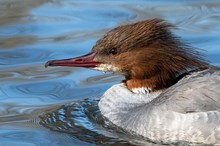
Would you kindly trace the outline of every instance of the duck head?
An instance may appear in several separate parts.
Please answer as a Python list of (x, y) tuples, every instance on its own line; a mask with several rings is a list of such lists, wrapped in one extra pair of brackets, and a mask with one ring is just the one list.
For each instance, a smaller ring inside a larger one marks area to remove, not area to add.
[(132, 91), (136, 93), (143, 92), (151, 92), (165, 89), (174, 84), (179, 80), (179, 76), (191, 70), (207, 68), (208, 64), (203, 59), (198, 51), (182, 42), (178, 37), (175, 37), (169, 29), (173, 27), (172, 25), (160, 19), (150, 19), (144, 21), (120, 26), (113, 29), (108, 32), (99, 40), (96, 43), (89, 54), (75, 58), (60, 60), (54, 60), (46, 62), (46, 66), (59, 66), (84, 67), (94, 69), (106, 72), (120, 73), (125, 76), (124, 84)]

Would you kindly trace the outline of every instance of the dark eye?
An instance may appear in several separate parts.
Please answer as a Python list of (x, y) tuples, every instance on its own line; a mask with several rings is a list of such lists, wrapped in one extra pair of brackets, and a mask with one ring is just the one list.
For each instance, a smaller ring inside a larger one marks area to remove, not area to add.
[(112, 48), (111, 50), (110, 48), (109, 54), (113, 54), (113, 55), (117, 54), (117, 49), (116, 48)]

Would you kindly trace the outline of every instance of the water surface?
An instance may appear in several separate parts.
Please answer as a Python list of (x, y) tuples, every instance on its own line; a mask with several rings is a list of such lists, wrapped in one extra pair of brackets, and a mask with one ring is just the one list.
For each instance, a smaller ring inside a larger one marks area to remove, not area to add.
[(130, 0), (126, 1), (122, 0), (107, 0), (103, 1), (93, 0), (78, 1), (74, 0), (1, 0), (0, 4), (0, 112), (0, 145), (46, 146), (51, 145), (57, 146), (64, 145), (112, 145), (155, 145), (148, 140), (128, 133), (110, 124), (112, 123), (105, 123), (99, 112), (97, 105), (98, 99), (110, 86), (119, 82), (123, 79), (120, 75), (104, 74), (97, 71), (80, 68), (44, 68), (45, 62), (52, 59), (57, 59), (73, 57), (85, 54), (91, 49), (97, 39), (101, 37), (106, 31), (119, 25), (155, 17), (164, 19), (174, 24), (178, 27), (174, 32), (195, 47), (201, 48), (205, 50), (206, 58), (214, 65), (220, 65), (220, 2), (216, 1), (196, 1), (192, 2), (184, 1), (158, 1)]

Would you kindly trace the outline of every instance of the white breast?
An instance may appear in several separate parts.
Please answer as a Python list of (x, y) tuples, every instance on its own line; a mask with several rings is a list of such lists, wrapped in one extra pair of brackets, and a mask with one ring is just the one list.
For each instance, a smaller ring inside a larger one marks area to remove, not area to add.
[[(165, 143), (184, 141), (191, 142), (196, 142), (210, 144), (220, 144), (220, 90), (215, 90), (220, 88), (220, 70), (207, 70), (192, 75), (185, 78), (170, 88), (165, 91), (151, 92), (148, 94), (136, 94), (131, 92), (122, 84), (115, 85), (108, 90), (100, 99), (99, 106), (101, 113), (109, 120), (116, 125), (126, 130), (148, 138), (154, 141), (157, 141)], [(199, 84), (198, 88), (194, 87)]]

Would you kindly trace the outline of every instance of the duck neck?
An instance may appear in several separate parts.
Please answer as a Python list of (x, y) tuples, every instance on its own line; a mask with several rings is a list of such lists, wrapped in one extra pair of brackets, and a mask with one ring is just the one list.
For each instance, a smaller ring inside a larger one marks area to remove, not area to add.
[(176, 82), (180, 79), (174, 76), (170, 76), (166, 74), (164, 75), (166, 76), (162, 75), (156, 75), (150, 78), (133, 78), (125, 80), (124, 84), (126, 85), (128, 89), (134, 93), (141, 94), (147, 94), (162, 90), (164, 90), (169, 87), (176, 83)]
[(177, 83), (180, 80), (187, 75), (191, 74), (193, 72), (203, 70), (207, 68), (198, 68), (196, 69), (191, 69), (191, 70), (180, 73), (174, 73), (164, 72), (156, 74), (153, 76), (149, 78), (131, 77), (133, 78), (128, 77), (127, 76), (125, 81), (123, 81), (123, 82), (128, 89), (134, 93), (139, 94), (146, 94), (153, 93), (158, 91), (162, 91)]

